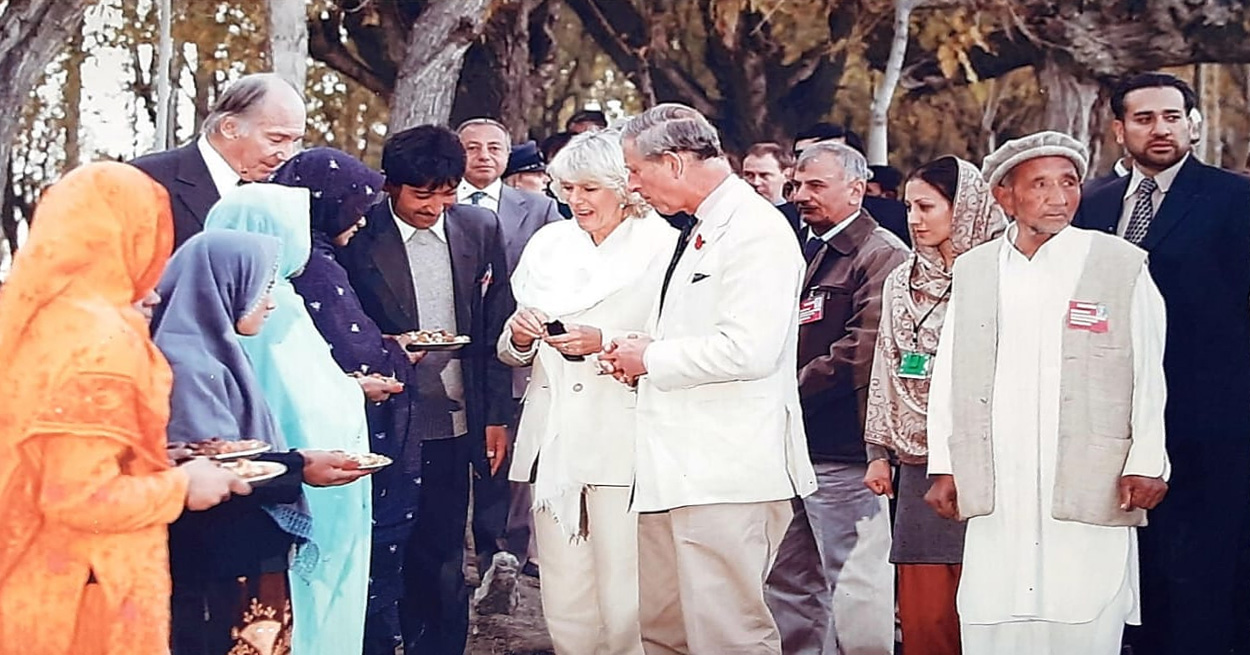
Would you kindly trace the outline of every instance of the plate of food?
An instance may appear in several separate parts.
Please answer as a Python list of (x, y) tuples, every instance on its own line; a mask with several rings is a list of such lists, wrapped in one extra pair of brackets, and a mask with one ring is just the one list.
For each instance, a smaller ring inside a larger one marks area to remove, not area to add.
[(222, 463), (222, 467), (233, 472), (250, 484), (255, 485), (278, 477), (286, 473), (287, 467), (283, 464), (277, 462), (259, 461), (241, 459)]
[(343, 453), (347, 458), (358, 464), (359, 470), (375, 470), (380, 469), (393, 463), (391, 459), (384, 455), (373, 453)]
[(405, 345), (405, 349), (410, 352), (458, 350), (471, 342), (471, 338), (467, 335), (456, 335), (445, 330), (418, 330), (405, 333), (409, 341)]
[(249, 458), (270, 451), (272, 447), (268, 444), (262, 441), (254, 439), (246, 439), (235, 441), (230, 441), (217, 438), (206, 439), (186, 444), (193, 456), (206, 457), (220, 461), (224, 461)]

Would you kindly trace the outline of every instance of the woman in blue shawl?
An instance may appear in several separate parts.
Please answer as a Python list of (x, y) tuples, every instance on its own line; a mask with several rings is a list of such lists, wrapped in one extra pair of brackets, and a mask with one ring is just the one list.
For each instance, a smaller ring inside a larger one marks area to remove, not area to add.
[(168, 432), (170, 440), (191, 442), (214, 437), (229, 441), (255, 438), (273, 449), (259, 458), (284, 464), (288, 473), (255, 489), (251, 496), (236, 498), (203, 512), (187, 512), (169, 527), (172, 582), (172, 644), (175, 655), (225, 655), (267, 633), (276, 653), (290, 644), (289, 595), (286, 574), (291, 543), (309, 536), (309, 520), (299, 503), (305, 462), (299, 453), (288, 451), (239, 340), (259, 332), (273, 307), (269, 292), (277, 271), (281, 243), (273, 237), (227, 232), (198, 234), (177, 251), (156, 289), (164, 301), (155, 309), (152, 324), (155, 342), (169, 361), (174, 376)]
[(369, 480), (346, 485), (362, 475), (340, 451), (360, 453), (369, 451), (361, 384), (344, 374), (332, 358), (329, 347), (318, 332), (289, 279), (302, 271), (310, 255), (309, 192), (270, 184), (250, 184), (227, 194), (212, 208), (205, 223), (205, 230), (231, 230), (271, 235), (282, 241), (282, 256), (272, 293), (276, 308), (265, 331), (243, 340), (243, 348), (252, 364), (281, 433), (291, 447), (316, 453), (315, 458), (327, 459), (336, 473), (327, 480), (307, 480), (312, 484), (335, 484), (340, 486), (305, 489), (305, 498), (312, 521), (309, 543), (299, 549), (291, 569), (290, 580), (294, 625), (292, 651), (301, 655), (360, 653), (367, 595), (370, 540), (371, 504)]
[[(329, 344), (334, 358), (344, 372), (383, 376), (407, 384), (413, 362), (394, 339), (387, 339), (363, 310), (344, 269), (335, 258), (335, 246), (344, 246), (362, 224), (366, 213), (380, 198), (384, 177), (347, 153), (332, 148), (320, 147), (302, 151), (274, 174), (273, 183), (305, 188), (312, 192), (310, 213), (312, 254), (303, 273), (292, 280), (318, 330)], [(395, 463), (373, 476), (373, 544), (369, 596), (365, 636), (365, 653), (392, 653), (401, 642), (398, 605), (403, 593), (402, 558), (417, 508), (421, 462), (420, 439), (408, 440), (409, 402), (419, 401), (405, 392), (380, 402), (368, 402), (366, 408), (372, 451), (390, 457)]]

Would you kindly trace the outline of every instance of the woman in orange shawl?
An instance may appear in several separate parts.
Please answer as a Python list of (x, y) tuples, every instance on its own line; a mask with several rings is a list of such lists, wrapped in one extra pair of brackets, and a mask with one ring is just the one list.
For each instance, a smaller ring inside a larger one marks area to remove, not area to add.
[(0, 655), (156, 654), (168, 652), (170, 586), (166, 527), (186, 506), (201, 507), (229, 498), (230, 488), (246, 493), (249, 488), (236, 477), (203, 459), (172, 469), (166, 453), (165, 429), (169, 411), (171, 370), (148, 336), (148, 327), (138, 305), (155, 303), (153, 290), (169, 256), (174, 236), (167, 192), (140, 171), (124, 164), (100, 163), (78, 168), (47, 191), (38, 206), (29, 236), (0, 295)]

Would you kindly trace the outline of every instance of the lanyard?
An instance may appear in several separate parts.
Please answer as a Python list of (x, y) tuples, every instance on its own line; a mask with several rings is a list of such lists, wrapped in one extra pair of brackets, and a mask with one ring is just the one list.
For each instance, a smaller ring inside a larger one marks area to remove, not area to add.
[[(913, 348), (919, 351), (919, 333), (926, 321), (930, 318), (934, 311), (948, 299), (953, 285), (953, 280), (947, 286), (943, 293), (935, 304), (917, 321), (913, 324)], [(914, 258), (912, 263), (909, 280), (914, 276), (918, 258)]]

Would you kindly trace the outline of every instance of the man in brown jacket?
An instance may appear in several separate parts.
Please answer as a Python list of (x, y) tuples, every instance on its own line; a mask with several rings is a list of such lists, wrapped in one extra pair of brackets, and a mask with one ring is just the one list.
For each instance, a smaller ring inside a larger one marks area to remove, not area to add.
[(808, 265), (801, 297), (798, 358), (800, 393), (810, 454), (818, 479), (818, 492), (795, 503), (795, 515), (768, 581), (768, 600), (781, 632), (784, 652), (788, 655), (831, 653), (885, 655), (894, 652), (893, 571), (889, 563), (890, 529), (886, 500), (870, 492), (862, 483), (867, 464), (862, 431), (884, 280), (908, 255), (905, 246), (861, 207), (869, 172), (864, 156), (844, 144), (824, 142), (807, 147), (796, 164), (794, 198), (804, 224), (800, 232)]

